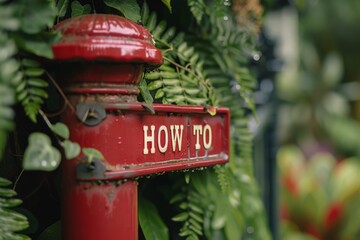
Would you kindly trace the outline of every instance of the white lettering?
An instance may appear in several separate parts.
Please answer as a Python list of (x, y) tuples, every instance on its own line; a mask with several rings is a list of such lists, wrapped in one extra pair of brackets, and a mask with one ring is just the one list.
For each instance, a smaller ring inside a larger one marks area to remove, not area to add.
[(202, 135), (202, 125), (194, 125), (193, 128), (193, 135), (196, 135), (196, 140), (195, 149), (198, 150), (202, 147), (201, 146), (199, 142), (199, 135)]
[[(204, 126), (203, 137), (203, 141), (204, 147), (205, 149), (209, 149), (211, 147), (212, 143), (212, 130), (209, 124), (207, 124)], [(205, 140), (208, 139), (208, 141)]]
[[(178, 150), (179, 151), (181, 151), (182, 145), (182, 139), (184, 126), (182, 125), (170, 125), (171, 135), (172, 145), (172, 149), (174, 153), (176, 149), (176, 144), (177, 142)], [(180, 134), (179, 131), (179, 127), (180, 129)], [(174, 134), (174, 130), (175, 128), (175, 132)]]
[[(168, 145), (168, 131), (166, 127), (167, 126), (161, 125), (163, 126), (160, 126), (158, 133), (158, 147), (160, 152), (163, 153), (167, 151)], [(165, 132), (164, 133), (163, 135), (165, 140), (164, 141), (164, 145), (162, 145), (161, 140), (161, 132)]]
[[(144, 139), (144, 143), (143, 154), (155, 154), (155, 150), (156, 146), (160, 153), (166, 153), (170, 147), (174, 153), (176, 151), (182, 152), (184, 125), (172, 125), (168, 126), (164, 125), (160, 125), (158, 129), (156, 129), (155, 125), (148, 126), (144, 124), (143, 129)], [(195, 150), (199, 150), (203, 147), (206, 151), (211, 148), (213, 139), (212, 130), (211, 126), (208, 124), (203, 125), (192, 125), (192, 135), (195, 136)], [(155, 140), (155, 133), (158, 136)], [(169, 144), (169, 138), (171, 138), (171, 142)], [(171, 144), (173, 146), (168, 146)], [(150, 147), (150, 150), (147, 148)]]
[(153, 125), (151, 125), (151, 134), (152, 135), (148, 136), (148, 126), (144, 125), (143, 127), (144, 137), (144, 145), (143, 154), (147, 154), (149, 153), (147, 145), (148, 141), (149, 143), (150, 141), (151, 145), (150, 153), (153, 154), (155, 153), (155, 143), (154, 136), (155, 126)]

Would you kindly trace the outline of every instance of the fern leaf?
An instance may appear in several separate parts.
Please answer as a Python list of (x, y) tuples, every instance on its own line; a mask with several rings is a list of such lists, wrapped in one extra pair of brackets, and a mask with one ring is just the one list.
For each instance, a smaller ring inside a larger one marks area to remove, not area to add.
[(201, 201), (202, 197), (199, 193), (195, 191), (194, 187), (189, 183), (182, 188), (182, 192), (174, 197), (170, 202), (175, 203), (180, 202), (179, 207), (183, 210), (171, 219), (176, 222), (182, 222), (182, 226), (179, 232), (179, 236), (184, 237), (187, 239), (197, 239), (203, 235), (203, 228), (202, 226), (204, 217), (204, 213), (203, 206)]
[(48, 95), (45, 89), (48, 85), (46, 81), (41, 78), (44, 72), (39, 63), (33, 60), (29, 59), (23, 59), (21, 63), (22, 70), (23, 74), (23, 79), (19, 83), (16, 88), (18, 101), (21, 101), (25, 112), (28, 117), (34, 122), (36, 122), (36, 118), (39, 111), (44, 101), (48, 96)]
[(19, 76), (17, 72), (19, 67), (19, 63), (17, 61), (14, 56), (17, 52), (17, 48), (14, 41), (11, 39), (6, 31), (9, 30), (16, 30), (19, 24), (17, 20), (12, 16), (14, 9), (10, 7), (5, 7), (1, 6), (0, 10), (0, 14), (2, 18), (0, 25), (0, 46), (2, 46), (0, 52), (0, 159), (2, 158), (4, 149), (7, 144), (7, 132), (13, 128), (13, 122), (14, 112), (12, 106), (15, 102), (15, 85), (14, 83), (18, 81)]
[(229, 179), (229, 175), (230, 175), (228, 171), (226, 171), (225, 166), (218, 166), (220, 165), (216, 166), (215, 165), (214, 169), (217, 176), (217, 179), (223, 193), (226, 193), (229, 189), (231, 184)]
[(203, 0), (188, 0), (187, 3), (187, 4), (189, 7), (191, 12), (196, 20), (199, 25), (202, 19), (202, 18), (206, 11), (206, 6)]
[(7, 187), (12, 183), (4, 178), (0, 178), (0, 223), (1, 221), (0, 228), (0, 239), (15, 239), (30, 240), (30, 238), (24, 235), (16, 233), (25, 229), (28, 228), (29, 224), (27, 218), (21, 214), (14, 211), (8, 208), (16, 207), (22, 203), (21, 200), (14, 198), (16, 192)]
[(163, 21), (157, 24), (157, 18), (155, 13), (151, 13), (149, 18), (146, 4), (142, 12), (144, 15), (143, 22), (145, 27), (154, 35), (157, 44), (163, 51), (164, 63), (159, 69), (145, 74), (144, 77), (147, 81), (149, 90), (154, 94), (153, 98), (164, 103), (171, 103), (181, 105), (185, 104), (190, 105), (206, 105), (215, 106), (217, 103), (215, 93), (209, 81), (205, 80), (202, 68), (203, 64), (199, 59), (199, 55), (195, 53), (195, 48), (184, 41), (184, 33), (175, 34), (175, 28), (167, 29), (167, 24)]

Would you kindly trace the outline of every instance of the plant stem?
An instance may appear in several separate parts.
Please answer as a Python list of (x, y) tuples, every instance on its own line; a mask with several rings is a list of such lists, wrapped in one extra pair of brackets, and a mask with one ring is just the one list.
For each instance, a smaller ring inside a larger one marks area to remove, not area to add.
[(54, 85), (64, 100), (67, 105), (69, 106), (73, 113), (74, 111), (75, 113), (75, 109), (69, 101), (62, 90), (56, 82), (54, 78), (51, 76), (49, 72), (45, 70), (45, 72), (48, 77)]
[(52, 124), (49, 120), (44, 112), (43, 112), (40, 108), (39, 113), (43, 118), (45, 122), (50, 129), (52, 129)]
[(24, 169), (22, 169), (20, 173), (17, 177), (14, 183), (13, 190), (15, 191), (17, 185), (19, 180), (20, 180), (21, 177), (24, 171)]

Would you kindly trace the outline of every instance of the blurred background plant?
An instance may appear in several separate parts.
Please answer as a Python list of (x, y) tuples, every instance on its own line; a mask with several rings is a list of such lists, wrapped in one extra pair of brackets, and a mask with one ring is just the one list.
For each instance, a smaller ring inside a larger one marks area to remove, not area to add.
[[(258, 39), (261, 29), (262, 7), (259, 0), (193, 0), (181, 1), (105, 0), (101, 1), (81, 0), (6, 0), (0, 3), (0, 175), (12, 180), (26, 211), (22, 210), (15, 220), (7, 215), (8, 211), (0, 211), (0, 220), (20, 227), (7, 229), (11, 235), (25, 239), (60, 239), (60, 219), (59, 172), (57, 168), (61, 160), (60, 151), (64, 150), (65, 156), (70, 159), (80, 154), (82, 146), (70, 140), (70, 132), (66, 125), (59, 122), (59, 115), (69, 103), (56, 82), (56, 76), (42, 64), (52, 58), (51, 45), (62, 37), (51, 30), (53, 25), (64, 19), (91, 13), (117, 14), (143, 25), (153, 34), (156, 46), (163, 50), (164, 64), (158, 69), (145, 73), (141, 83), (141, 101), (185, 105), (201, 105), (211, 114), (216, 114), (216, 107), (220, 105), (231, 108), (231, 164), (196, 171), (171, 173), (139, 180), (139, 207), (140, 239), (271, 239), (271, 234), (268, 228), (264, 209), (253, 172), (253, 136), (248, 128), (249, 117), (255, 110), (254, 92), (257, 86), (257, 78), (251, 68), (261, 57)], [(11, 191), (11, 196), (0, 196), (7, 203), (14, 198), (15, 192)], [(7, 232), (0, 230), (0, 239), (6, 239)]]
[(280, 205), (281, 223), (282, 231), (281, 235), (283, 239), (359, 239), (360, 235), (360, 222), (358, 218), (360, 215), (360, 180), (359, 176), (360, 170), (360, 162), (358, 158), (348, 158), (338, 162), (332, 154), (324, 152), (319, 152), (307, 158), (297, 146), (293, 145), (283, 145), (278, 153), (278, 158), (281, 192), (279, 201)]
[(277, 40), (278, 52), (284, 62), (283, 68), (277, 79), (278, 113), (278, 133), (280, 148), (277, 155), (280, 192), (281, 233), (282, 239), (360, 239), (359, 209), (360, 193), (360, 137), (359, 110), (360, 90), (359, 86), (360, 76), (360, 53), (358, 45), (360, 38), (360, 29), (357, 25), (360, 21), (360, 2), (355, 0), (298, 0), (292, 2), (280, 10), (269, 14), (267, 21), (268, 29)]

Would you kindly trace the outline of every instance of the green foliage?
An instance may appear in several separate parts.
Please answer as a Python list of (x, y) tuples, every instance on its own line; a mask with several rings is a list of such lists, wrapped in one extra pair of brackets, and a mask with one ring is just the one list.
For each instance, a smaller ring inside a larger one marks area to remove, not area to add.
[(232, 226), (234, 221), (239, 223), (246, 222), (248, 226), (242, 226), (243, 228), (248, 227), (255, 229), (253, 237), (257, 239), (270, 239), (269, 231), (267, 231), (264, 211), (253, 175), (252, 158), (252, 136), (248, 127), (248, 119), (246, 115), (245, 108), (255, 111), (255, 105), (253, 97), (253, 92), (256, 86), (256, 81), (247, 64), (247, 57), (251, 53), (255, 52), (253, 38), (246, 29), (239, 28), (234, 21), (230, 17), (226, 20), (215, 12), (206, 16), (209, 20), (203, 22), (208, 24), (201, 28), (198, 34), (188, 38), (189, 42), (194, 43), (195, 50), (203, 61), (204, 74), (214, 86), (220, 105), (229, 107), (231, 112), (232, 136), (232, 141), (233, 149), (229, 165), (216, 167), (215, 170), (220, 187), (229, 197), (220, 205), (215, 205), (215, 213), (226, 206), (230, 206), (227, 213), (213, 215), (216, 229), (223, 229), (228, 239), (239, 239), (237, 236), (242, 234), (237, 231), (239, 227)]
[(70, 137), (70, 133), (69, 128), (63, 123), (59, 122), (51, 126), (51, 130), (56, 134), (61, 137), (65, 139), (68, 139)]
[(146, 81), (145, 78), (142, 78), (139, 84), (139, 87), (140, 93), (146, 103), (151, 104), (155, 101), (154, 100), (150, 92)]
[(69, 0), (58, 0), (56, 4), (57, 12), (57, 17), (61, 18), (65, 16), (66, 15), (69, 3)]
[(206, 8), (205, 2), (202, 0), (187, 0), (187, 3), (190, 9), (190, 10), (195, 18), (198, 24), (200, 24), (201, 21), (204, 14), (205, 14)]
[(87, 156), (87, 160), (89, 163), (92, 162), (93, 158), (96, 158), (102, 160), (100, 159), (105, 159), (101, 152), (93, 148), (83, 148), (82, 150), (85, 156)]
[[(212, 16), (218, 17), (222, 19), (226, 18), (227, 20), (232, 14), (228, 11), (230, 11), (231, 2), (228, 0), (196, 0), (187, 0), (187, 4), (191, 12), (197, 23), (199, 25), (202, 21), (203, 17), (207, 17)], [(206, 19), (204, 22), (206, 23)]]
[[(82, 5), (81, 3), (77, 1), (73, 1), (71, 4), (71, 17), (76, 17), (82, 15), (87, 14), (91, 12), (91, 8), (90, 4), (86, 4)], [(59, 12), (61, 15), (65, 15), (66, 11), (64, 14), (64, 6), (60, 6), (60, 8)], [(66, 6), (66, 3), (63, 4)]]
[(39, 111), (44, 101), (48, 96), (47, 92), (45, 89), (49, 84), (41, 78), (44, 73), (44, 71), (40, 66), (38, 62), (28, 59), (23, 59), (21, 63), (22, 75), (22, 81), (20, 81), (16, 88), (17, 94), (17, 100), (21, 102), (24, 108), (26, 114), (33, 122), (37, 122), (36, 118)]
[[(52, 28), (56, 14), (56, 8), (53, 1), (49, 0), (22, 0), (18, 2), (20, 2), (20, 6), (16, 8), (18, 10), (17, 13), (20, 18), (20, 23), (21, 29), (24, 33), (31, 34), (36, 34), (44, 30), (44, 28)], [(29, 4), (31, 4), (31, 8), (30, 9)]]
[(289, 213), (281, 217), (281, 230), (284, 239), (289, 239), (293, 236), (300, 234), (311, 239), (310, 234), (318, 239), (327, 239), (331, 238), (336, 239), (357, 239), (360, 233), (360, 223), (356, 219), (360, 211), (360, 207), (358, 203), (360, 199), (360, 180), (358, 176), (360, 172), (359, 158), (350, 158), (344, 159), (340, 162), (337, 162), (335, 156), (326, 152), (318, 152), (308, 157), (304, 155), (301, 149), (294, 145), (283, 145), (278, 152), (277, 159), (279, 170), (279, 180), (282, 187), (279, 200), (281, 211)]
[(123, 15), (127, 18), (135, 22), (139, 22), (141, 18), (140, 13), (140, 8), (136, 0), (129, 0), (125, 1), (119, 0), (104, 0), (104, 3), (108, 6), (113, 8), (117, 10)]
[(196, 191), (192, 185), (185, 184), (180, 190), (180, 192), (173, 196), (173, 197), (170, 201), (171, 204), (177, 203), (181, 211), (181, 212), (172, 218), (173, 221), (182, 223), (182, 227), (179, 232), (179, 236), (184, 237), (187, 239), (199, 239), (199, 237), (203, 235), (203, 225), (202, 227), (204, 216), (204, 207), (202, 199), (205, 196), (202, 196)]
[(0, 240), (30, 240), (30, 238), (24, 235), (16, 233), (25, 229), (29, 227), (29, 223), (26, 217), (21, 214), (9, 209), (20, 205), (22, 202), (21, 200), (14, 198), (16, 196), (16, 192), (8, 188), (11, 182), (3, 178), (0, 178)]
[(55, 33), (50, 33), (46, 31), (53, 26), (57, 11), (53, 1), (49, 0), (37, 0), (33, 1), (27, 0), (22, 0), (18, 2), (13, 4), (15, 10), (15, 16), (20, 22), (20, 27), (18, 31), (14, 32), (12, 36), (15, 40), (17, 45), (19, 49), (24, 51), (23, 54), (33, 54), (41, 57), (52, 58), (51, 44), (58, 40), (59, 36)]
[(40, 235), (37, 240), (61, 240), (61, 221), (57, 221), (46, 228)]
[(51, 123), (44, 114), (44, 113), (40, 112), (43, 118), (50, 130), (54, 133), (56, 138), (57, 138), (59, 145), (63, 147), (64, 152), (67, 159), (71, 159), (76, 157), (80, 154), (81, 148), (79, 144), (75, 142), (73, 142), (69, 140), (70, 136), (70, 131), (68, 127), (63, 123), (59, 122), (55, 124), (51, 124)]
[(161, 0), (166, 6), (169, 10), (171, 12), (172, 12), (171, 1), (172, 0)]
[(15, 102), (15, 94), (14, 87), (19, 76), (18, 77), (17, 71), (19, 67), (18, 62), (14, 59), (14, 55), (18, 52), (14, 41), (10, 37), (8, 31), (13, 31), (18, 29), (20, 24), (18, 20), (14, 16), (14, 8), (10, 6), (4, 6), (0, 5), (0, 14), (2, 18), (0, 25), (0, 47), (1, 45), (0, 54), (0, 160), (3, 155), (3, 151), (6, 146), (7, 138), (7, 132), (13, 128), (13, 124), (12, 120), (14, 115), (12, 108), (12, 106)]
[(81, 148), (79, 144), (75, 142), (73, 142), (69, 140), (64, 140), (61, 144), (64, 150), (66, 159), (72, 159), (76, 157), (80, 154), (81, 150)]
[(217, 106), (217, 101), (214, 90), (209, 81), (203, 76), (202, 63), (199, 59), (199, 57), (194, 51), (194, 47), (189, 46), (184, 40), (184, 34), (177, 34), (174, 28), (167, 29), (167, 24), (164, 20), (157, 25), (157, 18), (154, 12), (150, 14), (145, 3), (142, 10), (142, 21), (144, 25), (153, 35), (156, 41), (156, 45), (163, 51), (164, 64), (157, 69), (147, 73), (144, 76), (148, 84), (148, 88), (154, 95), (155, 101), (166, 103), (173, 103), (179, 105), (192, 105)]
[[(0, 32), (1, 38), (5, 45), (3, 57), (7, 65), (2, 77), (2, 82), (7, 82), (6, 86), (12, 89), (8, 89), (4, 103), (9, 104), (13, 103), (14, 95), (14, 86), (16, 86), (16, 90), (18, 94), (18, 100), (23, 104), (25, 112), (31, 120), (35, 122), (37, 113), (47, 94), (44, 88), (48, 84), (41, 78), (43, 71), (39, 63), (28, 58), (21, 57), (22, 60), (19, 66), (18, 59), (15, 55), (17, 49), (21, 50), (21, 55), (32, 54), (42, 57), (52, 57), (52, 53), (50, 44), (56, 40), (59, 35), (42, 32), (53, 25), (56, 9), (52, 1), (43, 1), (39, 0), (31, 2), (31, 8), (28, 8), (29, 1), (23, 0), (16, 3), (1, 7), (5, 18), (4, 25)], [(11, 116), (10, 111), (8, 111), (7, 118)], [(5, 39), (11, 36), (7, 42)]]
[(52, 146), (50, 138), (46, 135), (41, 133), (32, 133), (29, 137), (29, 144), (24, 154), (23, 166), (25, 170), (35, 170), (52, 171), (57, 168), (60, 163), (61, 157), (59, 150)]
[(139, 223), (141, 227), (142, 231), (144, 235), (147, 240), (165, 240), (169, 239), (169, 235), (168, 230), (165, 224), (159, 216), (155, 206), (153, 203), (147, 200), (143, 197), (141, 197), (140, 196), (138, 205)]

